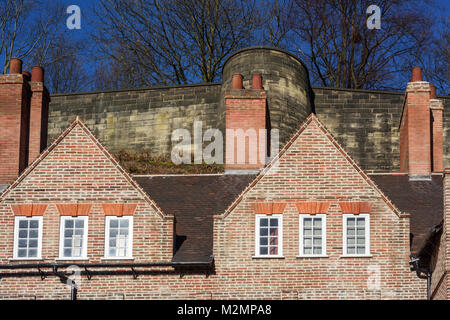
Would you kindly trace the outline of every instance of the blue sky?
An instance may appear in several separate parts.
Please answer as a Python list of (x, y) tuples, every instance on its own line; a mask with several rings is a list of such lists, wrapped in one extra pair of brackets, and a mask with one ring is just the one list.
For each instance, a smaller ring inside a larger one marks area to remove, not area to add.
[[(74, 5), (78, 5), (80, 7), (82, 16), (81, 26), (81, 30), (67, 30), (70, 34), (70, 35), (77, 39), (89, 38), (89, 33), (93, 31), (93, 26), (95, 22), (94, 18), (92, 14), (93, 6), (97, 5), (98, 1), (86, 0), (57, 0), (64, 4), (64, 6)], [(446, 0), (436, 0), (439, 6), (435, 12), (430, 12), (429, 9), (423, 10), (425, 14), (431, 14), (435, 16), (439, 15), (444, 16), (448, 16), (450, 12), (450, 1)], [(97, 49), (95, 45), (88, 48), (88, 50), (81, 54), (85, 55), (91, 55)], [(92, 69), (89, 65), (86, 69)], [(376, 3), (376, 0), (373, 1)]]

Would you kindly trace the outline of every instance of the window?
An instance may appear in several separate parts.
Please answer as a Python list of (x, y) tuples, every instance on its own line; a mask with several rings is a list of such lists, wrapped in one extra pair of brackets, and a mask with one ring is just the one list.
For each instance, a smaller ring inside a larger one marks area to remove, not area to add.
[(343, 214), (343, 238), (344, 256), (366, 256), (370, 255), (370, 235), (369, 214), (361, 214), (357, 215), (349, 214)]
[(300, 250), (299, 255), (302, 256), (326, 256), (326, 214), (317, 214), (313, 215), (305, 214), (300, 214), (299, 217), (300, 242), (299, 246)]
[(88, 223), (88, 216), (77, 217), (61, 216), (60, 243), (60, 259), (87, 259), (87, 245)]
[(132, 216), (120, 217), (110, 216), (106, 216), (105, 239), (105, 258), (132, 258), (132, 251), (133, 229), (133, 220)]
[(256, 217), (256, 224), (255, 222), (256, 229), (255, 236), (256, 234), (255, 243), (255, 256), (260, 257), (282, 257), (282, 214), (277, 214), (269, 215), (257, 214)]
[(13, 258), (18, 259), (41, 259), (42, 237), (42, 216), (37, 217), (15, 217), (14, 249)]

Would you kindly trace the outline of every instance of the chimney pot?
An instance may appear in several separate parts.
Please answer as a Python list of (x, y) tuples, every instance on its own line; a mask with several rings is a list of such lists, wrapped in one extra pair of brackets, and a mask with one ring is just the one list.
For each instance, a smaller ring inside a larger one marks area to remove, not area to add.
[(10, 61), (10, 74), (22, 74), (22, 60), (18, 58), (11, 58)]
[(25, 77), (27, 81), (30, 81), (31, 79), (31, 73), (27, 71), (23, 71), (22, 73)]
[(263, 89), (262, 82), (261, 74), (257, 73), (252, 75), (252, 89), (261, 90)]
[(435, 99), (437, 98), (436, 91), (436, 86), (432, 84), (430, 84), (431, 93), (430, 94), (430, 99)]
[(422, 80), (422, 70), (420, 66), (414, 66), (412, 70), (412, 75), (411, 82), (423, 81)]
[(44, 82), (44, 70), (42, 67), (38, 66), (34, 66), (32, 69), (32, 74), (31, 81), (40, 82)]
[(238, 73), (234, 73), (232, 77), (232, 89), (243, 89), (243, 77), (242, 75)]

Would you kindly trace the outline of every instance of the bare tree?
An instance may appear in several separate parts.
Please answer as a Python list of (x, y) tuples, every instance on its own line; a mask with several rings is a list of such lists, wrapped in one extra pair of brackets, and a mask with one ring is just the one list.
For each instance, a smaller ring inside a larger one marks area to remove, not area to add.
[(258, 22), (254, 0), (145, 0), (101, 0), (97, 12), (99, 26), (96, 38), (101, 47), (103, 53), (107, 54), (120, 68), (121, 72), (133, 75), (134, 82), (127, 85), (136, 86), (159, 84), (183, 84), (196, 81), (209, 82), (218, 80), (223, 62), (231, 52), (251, 44), (253, 32)]
[(429, 45), (431, 21), (431, 17), (424, 14), (417, 8), (423, 8), (423, 1), (380, 0), (375, 3), (381, 8), (381, 29), (375, 29), (369, 30), (366, 24), (367, 18), (366, 9), (375, 2), (369, 0), (293, 0), (297, 17), (296, 22), (291, 26), (293, 31), (300, 37), (295, 49), (307, 63), (311, 73), (313, 83), (334, 87), (357, 88), (398, 89), (397, 76), (412, 67), (408, 63), (417, 59), (423, 49)]
[(0, 0), (0, 52), (1, 66), (0, 73), (6, 73), (9, 68), (9, 62), (12, 57), (17, 57), (24, 60), (25, 69), (34, 65), (41, 65), (47, 70), (46, 84), (51, 93), (74, 91), (80, 90), (87, 87), (89, 83), (86, 73), (82, 67), (80, 54), (87, 40), (76, 40), (68, 31), (65, 24), (66, 14), (64, 6), (60, 2), (33, 0)]

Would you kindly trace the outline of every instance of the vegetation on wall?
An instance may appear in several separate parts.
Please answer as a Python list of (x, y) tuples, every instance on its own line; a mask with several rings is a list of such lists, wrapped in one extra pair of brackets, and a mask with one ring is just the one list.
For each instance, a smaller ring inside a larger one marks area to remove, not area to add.
[(136, 151), (124, 150), (120, 150), (115, 155), (121, 166), (128, 172), (132, 174), (206, 174), (223, 173), (224, 169), (223, 165), (211, 164), (201, 163), (203, 164), (187, 164), (175, 165), (170, 159), (160, 156), (156, 156), (147, 150)]

